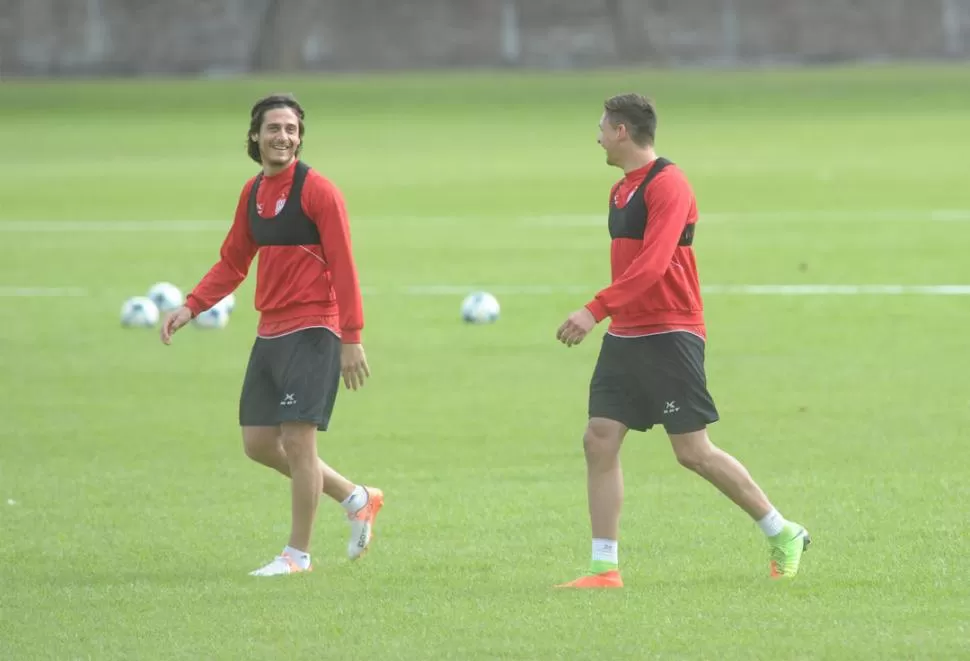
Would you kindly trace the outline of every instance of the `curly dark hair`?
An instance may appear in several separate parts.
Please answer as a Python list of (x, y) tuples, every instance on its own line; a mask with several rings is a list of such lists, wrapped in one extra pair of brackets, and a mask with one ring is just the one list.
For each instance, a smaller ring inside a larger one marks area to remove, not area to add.
[(252, 135), (258, 134), (262, 126), (266, 112), (273, 109), (282, 108), (290, 108), (296, 113), (299, 123), (299, 135), (301, 142), (297, 150), (297, 156), (302, 149), (302, 140), (305, 130), (304, 121), (305, 113), (302, 107), (292, 94), (273, 94), (260, 99), (254, 104), (251, 110), (251, 121), (247, 138), (247, 152), (251, 159), (257, 163), (262, 163), (258, 141), (252, 140)]

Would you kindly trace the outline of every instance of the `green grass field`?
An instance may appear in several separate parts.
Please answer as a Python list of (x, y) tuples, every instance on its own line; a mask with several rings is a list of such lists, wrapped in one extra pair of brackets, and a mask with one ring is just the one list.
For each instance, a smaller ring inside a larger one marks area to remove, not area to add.
[[(970, 128), (970, 68), (876, 68), (847, 70), (334, 77), (195, 82), (3, 83), (0, 87), (0, 411), (0, 660), (108, 659), (970, 659), (968, 395), (970, 297), (920, 290), (891, 295), (860, 289), (754, 293), (753, 285), (970, 285), (970, 173), (964, 147)], [(383, 487), (388, 498), (373, 551), (358, 565), (345, 561), (346, 523), (338, 506), (322, 501), (314, 542), (315, 573), (273, 581), (247, 577), (287, 541), (288, 483), (243, 457), (236, 420), (237, 397), (257, 318), (252, 306), (255, 270), (241, 288), (232, 323), (221, 332), (187, 328), (166, 348), (153, 332), (119, 328), (120, 303), (164, 279), (190, 290), (216, 258), (242, 183), (255, 171), (243, 152), (249, 106), (259, 95), (293, 90), (309, 109), (305, 159), (337, 182), (347, 197), (365, 297), (365, 343), (374, 377), (362, 392), (341, 394), (331, 431), (320, 436), (321, 455), (350, 478)], [(712, 439), (744, 461), (783, 513), (808, 526), (815, 540), (794, 583), (768, 582), (766, 543), (755, 525), (707, 484), (678, 466), (661, 430), (630, 437), (625, 449), (626, 493), (620, 548), (626, 590), (607, 593), (564, 593), (550, 588), (584, 570), (590, 553), (582, 449), (587, 387), (603, 328), (578, 348), (567, 351), (553, 337), (560, 322), (608, 281), (606, 197), (619, 172), (606, 166), (595, 139), (602, 98), (628, 89), (652, 94), (660, 106), (659, 150), (687, 170), (703, 213), (695, 243), (706, 293), (709, 381), (722, 415)], [(462, 294), (480, 287), (497, 293), (504, 316), (493, 326), (465, 327), (457, 314)]]

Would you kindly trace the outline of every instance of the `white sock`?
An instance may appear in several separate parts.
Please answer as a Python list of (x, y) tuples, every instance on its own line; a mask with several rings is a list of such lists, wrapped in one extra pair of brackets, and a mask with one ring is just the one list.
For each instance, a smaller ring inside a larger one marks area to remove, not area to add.
[(761, 519), (756, 522), (765, 535), (769, 537), (773, 537), (779, 534), (783, 529), (787, 522), (781, 514), (773, 507), (770, 512)]
[(348, 513), (352, 514), (358, 511), (366, 505), (368, 501), (368, 495), (365, 489), (361, 486), (357, 485), (352, 492), (341, 504)]
[(298, 550), (288, 545), (284, 548), (283, 553), (290, 557), (302, 569), (307, 569), (310, 565), (310, 555), (304, 551)]
[(594, 538), (592, 541), (592, 560), (609, 562), (613, 564), (618, 564), (618, 541), (601, 538)]

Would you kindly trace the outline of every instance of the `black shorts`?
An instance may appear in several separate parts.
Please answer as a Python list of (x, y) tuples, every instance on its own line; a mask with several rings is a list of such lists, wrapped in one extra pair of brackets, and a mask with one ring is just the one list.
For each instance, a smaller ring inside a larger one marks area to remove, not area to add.
[(239, 406), (239, 425), (244, 426), (275, 426), (285, 422), (303, 422), (316, 424), (319, 430), (327, 430), (340, 382), (341, 340), (331, 331), (324, 328), (309, 328), (273, 338), (257, 338), (253, 346), (243, 383)]
[(682, 330), (639, 337), (622, 338), (606, 333), (591, 381), (589, 397), (589, 417), (600, 417), (617, 421), (634, 430), (645, 431), (661, 423), (669, 434), (682, 434), (700, 430), (720, 419), (713, 400), (707, 389), (704, 365), (705, 341), (698, 336)]

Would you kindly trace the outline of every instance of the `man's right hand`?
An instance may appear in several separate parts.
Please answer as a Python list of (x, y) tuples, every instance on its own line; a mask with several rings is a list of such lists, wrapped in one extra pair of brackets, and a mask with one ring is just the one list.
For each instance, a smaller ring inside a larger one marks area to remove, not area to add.
[(172, 336), (175, 332), (187, 324), (192, 318), (192, 312), (187, 306), (183, 306), (178, 309), (169, 313), (164, 320), (161, 327), (161, 340), (165, 345), (170, 345)]

